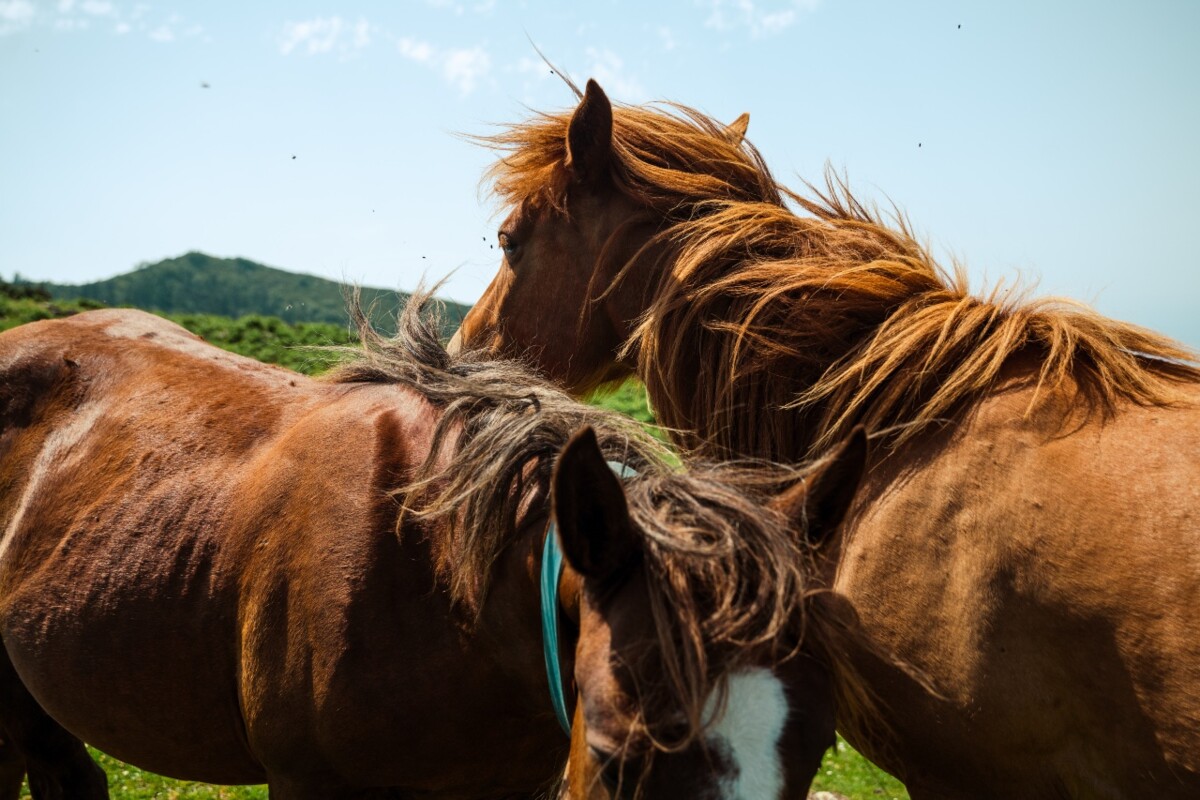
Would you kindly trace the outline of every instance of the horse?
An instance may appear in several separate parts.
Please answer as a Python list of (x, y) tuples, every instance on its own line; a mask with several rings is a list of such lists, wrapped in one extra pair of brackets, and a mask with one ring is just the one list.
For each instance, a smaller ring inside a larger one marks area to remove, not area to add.
[(824, 603), (857, 627), (870, 646), (847, 654), (876, 702), (877, 715), (839, 707), (838, 728), (854, 747), (905, 782), (913, 798), (1200, 797), (1200, 643), (1192, 617), (1200, 597), (1200, 375), (1195, 352), (1147, 329), (1116, 321), (1069, 300), (1032, 299), (1013, 284), (972, 296), (961, 266), (945, 270), (917, 240), (902, 212), (885, 215), (852, 194), (845, 178), (827, 170), (825, 185), (797, 193), (778, 183), (746, 136), (748, 116), (727, 125), (682, 105), (617, 106), (590, 80), (575, 109), (538, 115), (480, 140), (502, 155), (486, 176), (510, 212), (499, 229), (500, 269), (451, 342), (524, 358), (577, 395), (637, 375), (657, 416), (682, 450), (714, 458), (755, 457), (786, 461), (810, 458), (860, 424), (872, 431), (872, 454), (857, 498), (838, 532), (822, 544)]
[[(363, 350), (327, 379), (316, 380), (219, 350), (168, 321), (136, 310), (101, 310), (15, 328), (0, 335), (0, 733), (5, 746), (3, 800), (17, 799), (23, 771), (36, 798), (106, 799), (106, 779), (81, 742), (154, 773), (214, 784), (267, 783), (273, 800), (320, 798), (531, 798), (560, 787), (564, 796), (582, 797), (605, 776), (562, 776), (572, 741), (559, 730), (551, 690), (551, 660), (578, 683), (579, 710), (611, 737), (604, 746), (636, 748), (647, 770), (616, 777), (627, 786), (687, 785), (705, 796), (757, 769), (803, 791), (834, 736), (826, 667), (809, 655), (825, 628), (820, 613), (802, 614), (808, 598), (797, 520), (843, 513), (864, 459), (855, 455), (805, 471), (699, 468), (683, 473), (670, 466), (666, 451), (628, 418), (574, 400), (513, 364), (445, 353), (435, 324), (419, 317), (423, 294), (407, 307), (394, 341), (376, 335), (360, 313)], [(730, 739), (720, 697), (778, 691), (776, 673), (800, 671), (813, 685), (793, 698), (805, 711), (783, 731), (739, 717), (742, 739)], [(568, 561), (547, 600), (538, 589), (544, 546), (561, 538)], [(775, 735), (807, 740), (807, 761), (782, 767), (768, 758)], [(562, 613), (562, 641), (552, 653), (544, 644), (546, 606)], [(661, 735), (675, 751), (649, 765), (645, 730)], [(605, 459), (637, 472), (618, 481)], [(576, 652), (586, 654), (592, 671), (575, 670)], [(611, 534), (625, 549), (604, 550)], [(803, 642), (796, 615), (809, 619)], [(717, 758), (724, 769), (695, 769)]]

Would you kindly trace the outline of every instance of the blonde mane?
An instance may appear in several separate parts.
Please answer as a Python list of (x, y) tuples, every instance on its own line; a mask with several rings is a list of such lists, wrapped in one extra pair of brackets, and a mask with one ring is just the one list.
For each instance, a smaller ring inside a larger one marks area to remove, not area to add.
[[(744, 455), (786, 460), (815, 456), (863, 423), (897, 445), (934, 425), (954, 419), (995, 387), (1015, 355), (1031, 357), (1040, 398), (1071, 384), (1088, 407), (1108, 415), (1122, 402), (1159, 406), (1180, 402), (1179, 383), (1200, 381), (1195, 352), (1154, 332), (1105, 317), (1079, 303), (1061, 299), (1032, 299), (1017, 287), (999, 286), (980, 296), (970, 294), (962, 267), (944, 271), (915, 237), (900, 213), (890, 220), (856, 198), (842, 179), (827, 173), (825, 189), (798, 194), (776, 183), (756, 149), (717, 121), (684, 106), (613, 107), (612, 184), (660, 222), (659, 233), (622, 267), (617, 280), (655, 280), (651, 303), (625, 346), (624, 356), (635, 359), (661, 423), (676, 430), (677, 444), (716, 457)], [(486, 176), (503, 202), (546, 204), (567, 213), (566, 139), (570, 113), (545, 114), (480, 141), (505, 153)]]

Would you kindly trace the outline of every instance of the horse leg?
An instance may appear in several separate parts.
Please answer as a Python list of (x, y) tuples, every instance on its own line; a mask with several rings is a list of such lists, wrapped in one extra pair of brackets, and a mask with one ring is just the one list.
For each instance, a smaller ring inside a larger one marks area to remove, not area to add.
[(91, 758), (82, 742), (49, 717), (28, 691), (17, 675), (5, 651), (0, 647), (0, 725), (7, 734), (7, 741), (23, 759), (33, 800), (109, 800), (105, 773)]
[(0, 800), (19, 800), (21, 790), (25, 775), (25, 763), (19, 752), (11, 743), (8, 736), (0, 729)]

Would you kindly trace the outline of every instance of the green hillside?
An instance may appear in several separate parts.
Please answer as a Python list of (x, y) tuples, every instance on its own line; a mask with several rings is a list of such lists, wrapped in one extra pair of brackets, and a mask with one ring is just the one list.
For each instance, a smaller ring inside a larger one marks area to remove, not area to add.
[[(40, 284), (57, 300), (90, 299), (112, 306), (131, 306), (168, 314), (209, 314), (235, 318), (251, 315), (276, 317), (288, 323), (317, 322), (343, 324), (348, 320), (342, 284), (314, 276), (294, 273), (270, 267), (242, 258), (222, 259), (198, 252), (191, 252), (178, 257), (140, 266), (131, 272), (88, 284)], [(384, 328), (406, 296), (391, 290), (363, 287), (362, 292), (365, 307), (376, 307), (375, 321)], [(447, 324), (456, 328), (469, 307), (447, 302), (446, 309)]]
[[(357, 334), (349, 330), (347, 325), (322, 322), (304, 322), (288, 323), (276, 317), (251, 314), (234, 319), (211, 314), (161, 314), (217, 346), (258, 360), (281, 365), (306, 374), (318, 374), (340, 359), (337, 353), (324, 348), (357, 344)], [(0, 281), (0, 331), (33, 321), (64, 317), (87, 310), (104, 307), (103, 303), (88, 298), (54, 299), (42, 287), (16, 286)]]

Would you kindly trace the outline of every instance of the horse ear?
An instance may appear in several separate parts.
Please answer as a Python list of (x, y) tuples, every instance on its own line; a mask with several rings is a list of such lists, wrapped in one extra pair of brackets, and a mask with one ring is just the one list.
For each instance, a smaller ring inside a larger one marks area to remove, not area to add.
[(603, 581), (623, 570), (638, 554), (637, 546), (622, 484), (607, 464), (600, 450), (594, 431), (589, 427), (584, 427), (573, 436), (560, 453), (552, 479), (553, 508), (565, 558), (574, 569), (586, 578)]
[(858, 425), (844, 441), (802, 480), (775, 498), (772, 505), (791, 520), (795, 526), (806, 526), (805, 535), (810, 542), (819, 543), (828, 537), (842, 521), (850, 506), (865, 471), (868, 443), (864, 428)]
[(750, 118), (749, 113), (747, 112), (742, 114), (726, 127), (726, 135), (734, 146), (740, 146), (747, 132)]
[(613, 119), (611, 103), (599, 85), (589, 78), (582, 100), (572, 116), (568, 127), (567, 140), (568, 165), (579, 180), (596, 180), (604, 174), (611, 156)]

